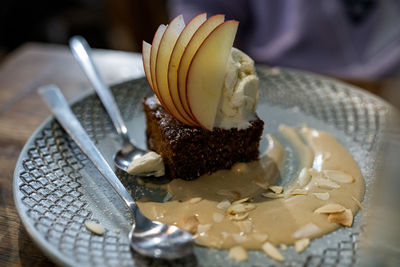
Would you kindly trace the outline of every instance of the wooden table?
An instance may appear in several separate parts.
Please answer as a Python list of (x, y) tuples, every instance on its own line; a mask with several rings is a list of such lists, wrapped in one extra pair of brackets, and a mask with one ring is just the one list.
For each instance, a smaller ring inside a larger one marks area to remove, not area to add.
[[(0, 266), (19, 266), (23, 265), (36, 266), (46, 266), (53, 265), (31, 240), (22, 225), (15, 209), (12, 192), (12, 185), (13, 173), (18, 156), (25, 143), (34, 131), (50, 113), (37, 94), (37, 87), (52, 83), (58, 85), (69, 100), (75, 99), (86, 92), (92, 90), (86, 78), (67, 47), (32, 43), (24, 45), (9, 55), (0, 66)], [(142, 76), (143, 72), (140, 54), (103, 50), (95, 50), (93, 55), (107, 84), (111, 84)], [(387, 83), (367, 81), (349, 81), (365, 87), (370, 91), (380, 95), (384, 94)]]

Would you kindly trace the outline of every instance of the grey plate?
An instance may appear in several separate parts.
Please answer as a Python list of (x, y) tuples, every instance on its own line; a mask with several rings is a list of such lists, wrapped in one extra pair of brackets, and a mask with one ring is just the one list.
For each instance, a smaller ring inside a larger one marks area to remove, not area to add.
[[(99, 265), (176, 266), (206, 266), (239, 265), (227, 259), (227, 252), (197, 247), (193, 256), (173, 262), (160, 261), (142, 257), (130, 250), (127, 237), (132, 218), (122, 202), (93, 166), (54, 120), (50, 118), (41, 125), (29, 140), (22, 151), (15, 170), (13, 187), (16, 206), (23, 223), (32, 238), (49, 257), (59, 264), (74, 266)], [(391, 107), (379, 98), (343, 83), (312, 74), (284, 69), (272, 69), (260, 67), (258, 71), (260, 79), (260, 99), (257, 112), (265, 122), (265, 133), (277, 134), (278, 125), (282, 123), (295, 126), (304, 123), (312, 127), (328, 131), (347, 147), (359, 164), (366, 182), (366, 205), (370, 197), (374, 173), (377, 163), (374, 156), (377, 151), (380, 138)], [(363, 235), (361, 219), (364, 212), (358, 213), (352, 228), (341, 228), (334, 232), (312, 241), (310, 247), (301, 254), (294, 253), (293, 246), (282, 252), (286, 259), (285, 265), (296, 265), (312, 266), (332, 264), (345, 266), (354, 265), (357, 261), (359, 237)], [(118, 141), (110, 121), (96, 96), (90, 95), (73, 104), (73, 109), (86, 130), (110, 163), (114, 154), (119, 148)], [(141, 103), (144, 96), (152, 94), (144, 78), (113, 86), (113, 91), (124, 118), (127, 122), (131, 134), (139, 146), (145, 147), (145, 126)], [(137, 184), (134, 178), (117, 172), (122, 181), (130, 188), (135, 198), (154, 193), (154, 189), (147, 189)], [(277, 263), (269, 259), (261, 251), (250, 251), (249, 261), (241, 265), (247, 266), (264, 266)], [(100, 222), (107, 230), (104, 236), (95, 236), (86, 230), (84, 224), (87, 219)], [(296, 159), (290, 152), (289, 163), (283, 174), (284, 182), (295, 172)], [(266, 141), (261, 141), (260, 152), (266, 147)], [(119, 235), (113, 230), (120, 229)]]

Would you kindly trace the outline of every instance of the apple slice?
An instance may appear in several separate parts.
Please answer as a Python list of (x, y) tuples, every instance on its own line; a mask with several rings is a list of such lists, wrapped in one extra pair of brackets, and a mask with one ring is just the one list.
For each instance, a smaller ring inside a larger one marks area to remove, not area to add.
[(201, 126), (212, 131), (223, 87), (228, 60), (233, 44), (239, 23), (235, 20), (227, 21), (215, 28), (203, 42), (191, 61), (187, 76), (186, 87), (187, 101), (192, 114)]
[[(183, 106), (187, 114), (189, 114), (194, 121), (197, 119), (191, 113), (187, 100), (186, 93), (186, 84), (187, 76), (190, 64), (194, 56), (199, 48), (203, 42), (207, 37), (216, 27), (224, 22), (225, 15), (214, 15), (205, 21), (198, 29), (194, 34), (186, 47), (181, 59), (178, 70), (178, 86), (180, 99)], [(204, 106), (208, 106), (205, 104), (208, 102), (203, 102)], [(207, 63), (205, 66), (209, 65)], [(205, 79), (208, 80), (208, 78)]]
[(184, 20), (182, 15), (179, 15), (170, 22), (167, 27), (164, 33), (160, 42), (156, 59), (155, 75), (156, 79), (157, 86), (157, 90), (163, 103), (167, 106), (167, 108), (174, 117), (183, 123), (190, 125), (192, 125), (192, 123), (184, 118), (179, 111), (175, 106), (172, 99), (168, 85), (168, 67), (171, 55), (176, 42), (178, 38), (185, 26)]
[(183, 54), (187, 45), (191, 39), (193, 35), (202, 24), (206, 21), (207, 17), (206, 13), (202, 13), (193, 18), (186, 26), (181, 33), (173, 49), (169, 63), (168, 70), (168, 84), (172, 100), (178, 110), (183, 117), (194, 125), (199, 125), (194, 121), (192, 120), (189, 114), (187, 114), (180, 100), (178, 88), (178, 68)]
[(154, 92), (153, 86), (152, 83), (150, 67), (150, 59), (151, 45), (148, 43), (144, 41), (142, 43), (142, 60), (145, 73), (147, 80), (149, 84), (153, 91)]
[(162, 100), (158, 91), (158, 87), (157, 85), (155, 72), (156, 68), (156, 61), (159, 45), (163, 35), (166, 29), (165, 25), (161, 24), (158, 28), (153, 38), (150, 55), (150, 70), (153, 88), (153, 90), (156, 95), (161, 103), (165, 108), (168, 112), (168, 109), (164, 104)]

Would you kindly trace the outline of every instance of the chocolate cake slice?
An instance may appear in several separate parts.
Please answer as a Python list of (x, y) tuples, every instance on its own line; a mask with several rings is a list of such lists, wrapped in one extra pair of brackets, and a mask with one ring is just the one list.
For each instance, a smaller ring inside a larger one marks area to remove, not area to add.
[(259, 154), (258, 147), (264, 124), (262, 120), (257, 117), (251, 121), (248, 128), (241, 130), (235, 128), (228, 130), (217, 128), (211, 131), (198, 127), (188, 126), (180, 122), (168, 113), (163, 108), (154, 97), (144, 98), (143, 105), (144, 111), (146, 118), (146, 132), (148, 148), (160, 154), (164, 162), (167, 175), (172, 178), (180, 178), (186, 180), (192, 180), (204, 174), (211, 173), (221, 169), (228, 169), (238, 162), (246, 162), (257, 160)]

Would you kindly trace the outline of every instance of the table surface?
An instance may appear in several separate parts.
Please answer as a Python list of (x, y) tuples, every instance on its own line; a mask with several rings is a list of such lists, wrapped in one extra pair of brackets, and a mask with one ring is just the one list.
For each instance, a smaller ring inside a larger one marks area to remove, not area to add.
[[(50, 266), (54, 265), (35, 245), (22, 225), (15, 208), (12, 189), (13, 172), (20, 152), (28, 138), (50, 113), (36, 92), (41, 85), (54, 84), (58, 85), (68, 100), (71, 101), (88, 92), (93, 90), (69, 50), (66, 46), (33, 43), (29, 43), (22, 46), (9, 55), (0, 66), (0, 202), (0, 266)], [(93, 50), (93, 56), (101, 74), (107, 84), (111, 84), (143, 76), (143, 71), (140, 54), (108, 50)], [(385, 96), (385, 92), (389, 82), (382, 81), (345, 80), (381, 96)]]

